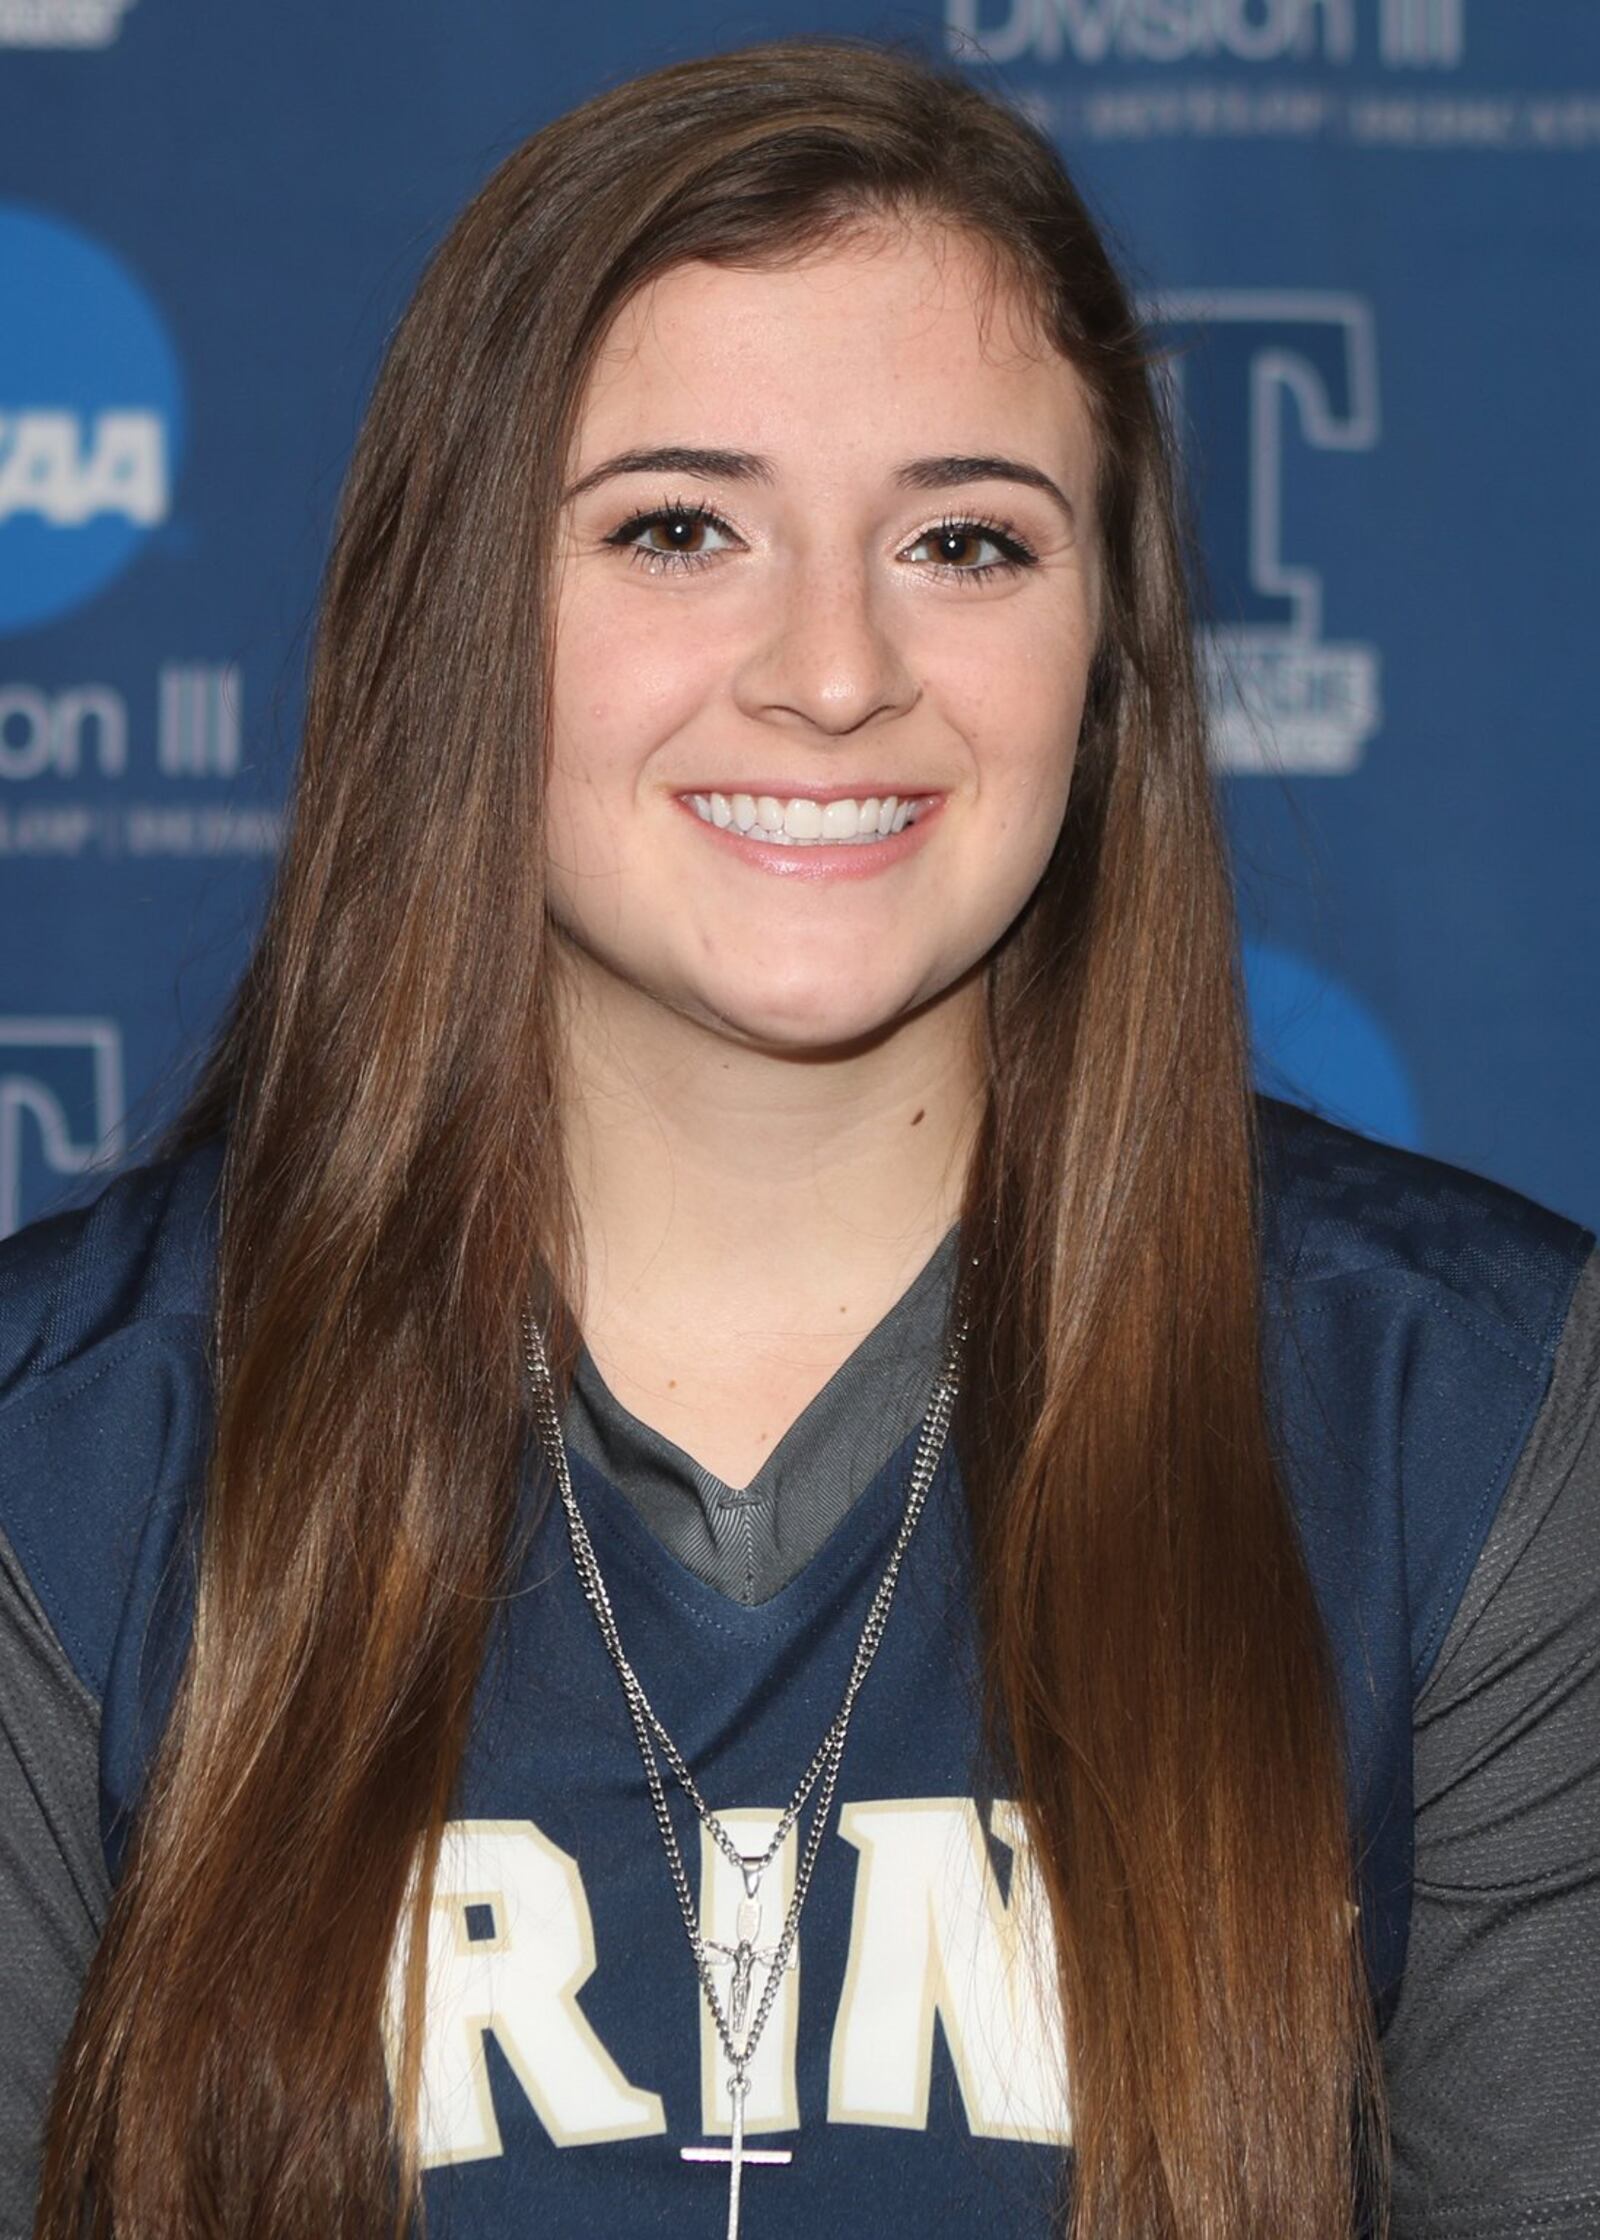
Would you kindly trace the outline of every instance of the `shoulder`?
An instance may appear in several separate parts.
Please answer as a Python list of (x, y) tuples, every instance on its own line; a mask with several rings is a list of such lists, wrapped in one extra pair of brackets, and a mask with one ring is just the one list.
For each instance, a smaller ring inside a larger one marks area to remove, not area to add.
[(1441, 1312), (1461, 1311), (1480, 1320), (1484, 1331), (1529, 1361), (1548, 1361), (1582, 1266), (1596, 1243), (1594, 1233), (1504, 1184), (1420, 1153), (1390, 1146), (1274, 1099), (1259, 1098), (1264, 1240), (1268, 1277), (1301, 1291), (1324, 1283), (1408, 1287)]
[(1287, 1473), (1317, 1569), (1367, 1575), (1371, 1591), (1406, 1611), (1413, 1685), (1425, 1678), (1513, 1471), (1550, 1396), (1553, 1370), (1579, 1280), (1595, 1249), (1595, 1233), (1513, 1189), (1439, 1160), (1377, 1142), (1276, 1100), (1260, 1099), (1263, 1278), (1268, 1368), (1276, 1399)]
[(212, 1143), (181, 1157), (131, 1169), (109, 1181), (88, 1204), (33, 1223), (0, 1242), (0, 1405), (109, 1341), (168, 1318), (204, 1316), (208, 1312), (215, 1241), (215, 1203), (221, 1168), (221, 1146)]
[(209, 1144), (175, 1159), (131, 1169), (107, 1183), (87, 1205), (41, 1220), (0, 1243), (0, 1527), (84, 1684), (103, 1696), (124, 1611), (140, 1569), (163, 1565), (174, 1525), (205, 1464), (210, 1428), (209, 1330), (222, 1147)]

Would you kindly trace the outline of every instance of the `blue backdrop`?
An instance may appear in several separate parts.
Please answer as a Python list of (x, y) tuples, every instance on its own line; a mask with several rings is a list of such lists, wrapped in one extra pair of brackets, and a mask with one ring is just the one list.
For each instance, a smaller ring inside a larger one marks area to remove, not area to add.
[(1600, 336), (1600, 5), (1563, 0), (920, 0), (918, 5), (623, 0), (606, 9), (487, 0), (0, 0), (0, 1233), (39, 1209), (160, 1111), (243, 962), (274, 856), (300, 706), (312, 600), (339, 478), (381, 350), (433, 243), (494, 163), (533, 128), (607, 82), (679, 56), (805, 30), (908, 38), (1021, 100), (1061, 143), (1165, 333), (1190, 444), (1208, 570), (1217, 749), (1237, 853), (1260, 1075), (1343, 1118), (1509, 1180), (1570, 1214), (1600, 1222), (1596, 725), (1589, 672), (1600, 449), (1593, 395)]

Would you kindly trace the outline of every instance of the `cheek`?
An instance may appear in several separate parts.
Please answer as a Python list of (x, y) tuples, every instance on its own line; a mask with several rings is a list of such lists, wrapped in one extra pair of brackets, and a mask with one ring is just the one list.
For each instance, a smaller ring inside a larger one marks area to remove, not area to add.
[(613, 761), (631, 752), (636, 760), (669, 734), (703, 698), (717, 668), (717, 635), (699, 623), (690, 628), (672, 599), (639, 596), (639, 586), (596, 585), (588, 595), (574, 596), (561, 618), (555, 656), (554, 695), (558, 729), (586, 760), (594, 750)]
[(989, 870), (989, 907), (997, 918), (996, 937), (1023, 908), (1046, 871), (1060, 833), (1070, 786), (1072, 757), (1070, 749), (1015, 773), (1015, 782), (995, 790), (992, 860)]
[(1087, 660), (1058, 646), (1030, 657), (1023, 648), (1009, 667), (997, 666), (974, 735), (979, 822), (988, 859), (983, 874), (988, 893), (987, 909), (1006, 924), (1023, 907), (1046, 870), (1057, 841), (1069, 799), (1086, 697)]
[(1069, 616), (1056, 632), (1021, 634), (1003, 650), (985, 649), (985, 658), (964, 676), (947, 679), (951, 702), (964, 711), (959, 719), (973, 747), (978, 786), (1008, 837), (1043, 821), (1058, 821), (1065, 803), (1086, 701), (1089, 652), (1087, 633)]

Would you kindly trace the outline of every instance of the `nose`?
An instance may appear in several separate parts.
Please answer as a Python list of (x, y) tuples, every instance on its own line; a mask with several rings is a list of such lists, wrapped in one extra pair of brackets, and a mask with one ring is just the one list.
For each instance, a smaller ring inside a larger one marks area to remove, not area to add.
[(766, 606), (762, 627), (735, 677), (735, 695), (742, 712), (752, 717), (842, 738), (876, 721), (893, 718), (913, 707), (921, 694), (890, 588), (876, 583), (859, 552), (846, 557), (820, 545), (792, 559)]

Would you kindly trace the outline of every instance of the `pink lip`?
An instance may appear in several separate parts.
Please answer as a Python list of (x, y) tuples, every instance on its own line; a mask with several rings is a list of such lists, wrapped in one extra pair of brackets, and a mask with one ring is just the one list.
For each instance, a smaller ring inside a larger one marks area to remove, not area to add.
[(846, 785), (820, 786), (805, 779), (781, 778), (708, 783), (674, 789), (679, 800), (697, 792), (704, 798), (717, 791), (730, 801), (735, 794), (743, 793), (755, 798), (770, 796), (782, 802), (795, 798), (810, 799), (825, 803), (841, 799), (881, 799), (891, 795), (900, 801), (932, 798), (935, 788), (906, 788), (903, 782), (861, 781)]
[[(810, 882), (862, 879), (894, 867), (916, 852), (943, 807), (943, 796), (931, 800), (918, 818), (903, 829), (866, 846), (823, 843), (801, 846), (759, 841), (753, 834), (741, 834), (731, 827), (718, 827), (699, 818), (688, 802), (680, 799), (677, 806), (702, 835), (751, 867), (781, 876)], [(810, 799), (856, 798), (845, 794), (833, 795), (811, 791)]]

